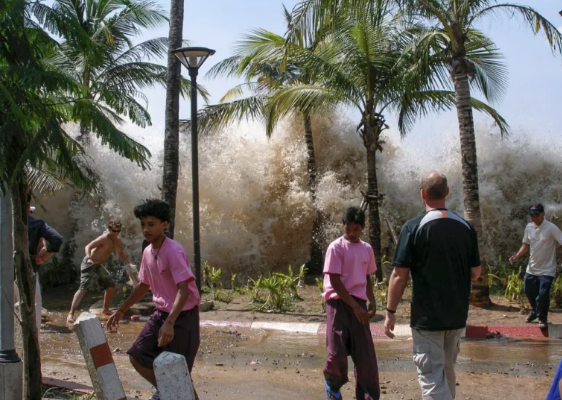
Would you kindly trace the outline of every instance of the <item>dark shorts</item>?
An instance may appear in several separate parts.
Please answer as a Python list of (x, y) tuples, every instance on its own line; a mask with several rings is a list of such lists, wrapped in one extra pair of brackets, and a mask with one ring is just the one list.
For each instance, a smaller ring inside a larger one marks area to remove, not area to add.
[(116, 286), (115, 282), (112, 277), (108, 270), (101, 264), (93, 264), (87, 269), (81, 271), (80, 282), (79, 290), (98, 291), (102, 291)]
[(171, 342), (162, 348), (158, 347), (158, 333), (169, 314), (160, 310), (156, 310), (151, 317), (142, 330), (137, 339), (127, 353), (132, 357), (143, 367), (149, 369), (153, 369), (153, 362), (162, 352), (167, 351), (183, 355), (185, 358), (190, 372), (191, 372), (200, 343), (199, 307), (194, 308), (180, 313), (174, 325), (174, 336)]

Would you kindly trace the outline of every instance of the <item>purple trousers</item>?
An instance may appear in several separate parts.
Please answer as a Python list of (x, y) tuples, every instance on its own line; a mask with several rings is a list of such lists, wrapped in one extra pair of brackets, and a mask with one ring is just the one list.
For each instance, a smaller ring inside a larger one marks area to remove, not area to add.
[(183, 355), (185, 358), (190, 372), (191, 372), (200, 343), (199, 308), (198, 306), (190, 310), (181, 312), (175, 322), (174, 327), (174, 336), (171, 342), (163, 347), (158, 347), (158, 337), (159, 331), (169, 314), (160, 310), (156, 310), (146, 324), (132, 346), (127, 352), (131, 356), (143, 367), (149, 369), (153, 369), (153, 361), (164, 351), (172, 352)]
[[(354, 372), (356, 383), (356, 400), (380, 400), (380, 390), (377, 360), (369, 324), (360, 324), (351, 307), (342, 300), (331, 300), (327, 301), (326, 309), (327, 319), (326, 340), (328, 353), (325, 367), (323, 372), (327, 383), (332, 391), (338, 392), (343, 385), (348, 382), (348, 355), (352, 358), (354, 365)], [(366, 310), (366, 300), (354, 298), (360, 306)]]

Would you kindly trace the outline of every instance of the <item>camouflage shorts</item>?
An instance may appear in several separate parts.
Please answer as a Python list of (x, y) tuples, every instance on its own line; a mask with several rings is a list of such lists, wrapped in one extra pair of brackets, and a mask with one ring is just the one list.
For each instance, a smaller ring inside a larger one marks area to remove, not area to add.
[(108, 271), (103, 265), (99, 264), (92, 264), (91, 267), (86, 270), (81, 272), (80, 283), (79, 290), (98, 291), (103, 291), (109, 288), (117, 286), (111, 275)]

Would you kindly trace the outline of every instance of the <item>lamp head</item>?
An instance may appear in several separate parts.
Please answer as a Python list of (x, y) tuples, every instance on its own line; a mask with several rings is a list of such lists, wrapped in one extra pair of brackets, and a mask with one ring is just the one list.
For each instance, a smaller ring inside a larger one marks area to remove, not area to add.
[(211, 55), (215, 54), (215, 50), (207, 48), (201, 47), (185, 47), (171, 51), (187, 69), (198, 69), (205, 61)]

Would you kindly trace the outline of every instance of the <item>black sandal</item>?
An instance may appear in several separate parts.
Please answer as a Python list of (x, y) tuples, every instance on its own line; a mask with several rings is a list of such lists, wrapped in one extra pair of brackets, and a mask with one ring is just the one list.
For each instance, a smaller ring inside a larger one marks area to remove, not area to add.
[(525, 322), (528, 323), (530, 323), (537, 319), (539, 317), (536, 314), (532, 313), (531, 313), (525, 318)]

